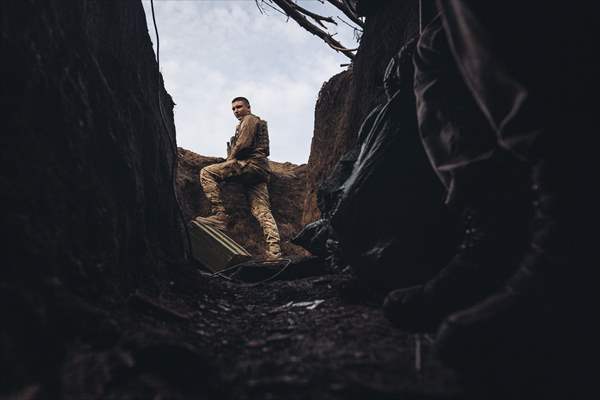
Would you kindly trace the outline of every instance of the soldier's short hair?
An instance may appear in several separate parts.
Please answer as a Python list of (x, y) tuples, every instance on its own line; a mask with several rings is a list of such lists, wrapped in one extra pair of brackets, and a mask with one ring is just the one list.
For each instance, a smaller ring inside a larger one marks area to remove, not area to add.
[(250, 107), (250, 104), (248, 99), (244, 97), (238, 96), (240, 97), (236, 97), (232, 100), (232, 104), (233, 103), (237, 101), (243, 101), (246, 105), (246, 106)]

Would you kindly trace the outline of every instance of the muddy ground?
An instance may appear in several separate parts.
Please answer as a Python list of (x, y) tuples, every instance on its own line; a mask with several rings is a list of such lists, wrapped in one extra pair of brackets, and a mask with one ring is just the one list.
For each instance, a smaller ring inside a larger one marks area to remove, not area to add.
[[(315, 258), (296, 258), (283, 272), (269, 280), (282, 266), (254, 264), (246, 267), (231, 278), (211, 274), (194, 266), (181, 267), (157, 287), (133, 293), (123, 303), (105, 304), (111, 311), (101, 326), (110, 326), (117, 339), (111, 344), (83, 344), (72, 348), (62, 371), (62, 398), (241, 399), (445, 399), (460, 398), (460, 389), (452, 373), (440, 366), (433, 356), (430, 336), (414, 336), (395, 329), (383, 317), (377, 296), (363, 296), (348, 273), (328, 273), (327, 267)], [(240, 278), (255, 283), (242, 282)]]

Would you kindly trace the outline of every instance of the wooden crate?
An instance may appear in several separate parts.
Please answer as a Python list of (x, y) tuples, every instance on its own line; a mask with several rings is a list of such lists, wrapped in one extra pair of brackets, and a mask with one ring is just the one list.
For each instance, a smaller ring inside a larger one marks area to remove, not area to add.
[(203, 224), (196, 221), (191, 221), (190, 226), (190, 235), (192, 247), (192, 254), (195, 259), (200, 262), (212, 271), (217, 272), (234, 265), (251, 259), (252, 257), (246, 250), (223, 232), (206, 224)]

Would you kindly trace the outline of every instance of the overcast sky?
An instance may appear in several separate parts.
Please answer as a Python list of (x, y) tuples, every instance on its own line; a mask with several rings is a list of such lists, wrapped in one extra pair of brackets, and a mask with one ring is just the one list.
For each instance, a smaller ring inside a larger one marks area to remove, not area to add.
[[(232, 135), (237, 122), (230, 109), (231, 99), (237, 96), (244, 96), (250, 99), (253, 113), (268, 121), (271, 144), (271, 159), (280, 162), (289, 161), (297, 164), (306, 163), (309, 154), (314, 122), (314, 108), (319, 89), (330, 77), (346, 68), (339, 65), (349, 62), (347, 58), (331, 49), (323, 42), (280, 14), (267, 8), (267, 15), (261, 15), (253, 0), (155, 0), (155, 9), (160, 39), (160, 62), (166, 88), (175, 101), (175, 119), (178, 145), (203, 155), (225, 157), (226, 143)], [(299, 0), (301, 6), (328, 15), (339, 15), (333, 7), (314, 0)], [(356, 47), (352, 30), (340, 22), (336, 38), (348, 47)], [(151, 39), (156, 44), (149, 0), (143, 0)]]

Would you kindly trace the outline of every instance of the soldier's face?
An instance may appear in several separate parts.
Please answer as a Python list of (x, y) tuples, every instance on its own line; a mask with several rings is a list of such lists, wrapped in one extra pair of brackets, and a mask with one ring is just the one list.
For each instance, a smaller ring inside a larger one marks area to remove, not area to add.
[(250, 114), (250, 107), (243, 101), (239, 100), (232, 103), (232, 110), (235, 116), (238, 120), (247, 115)]

